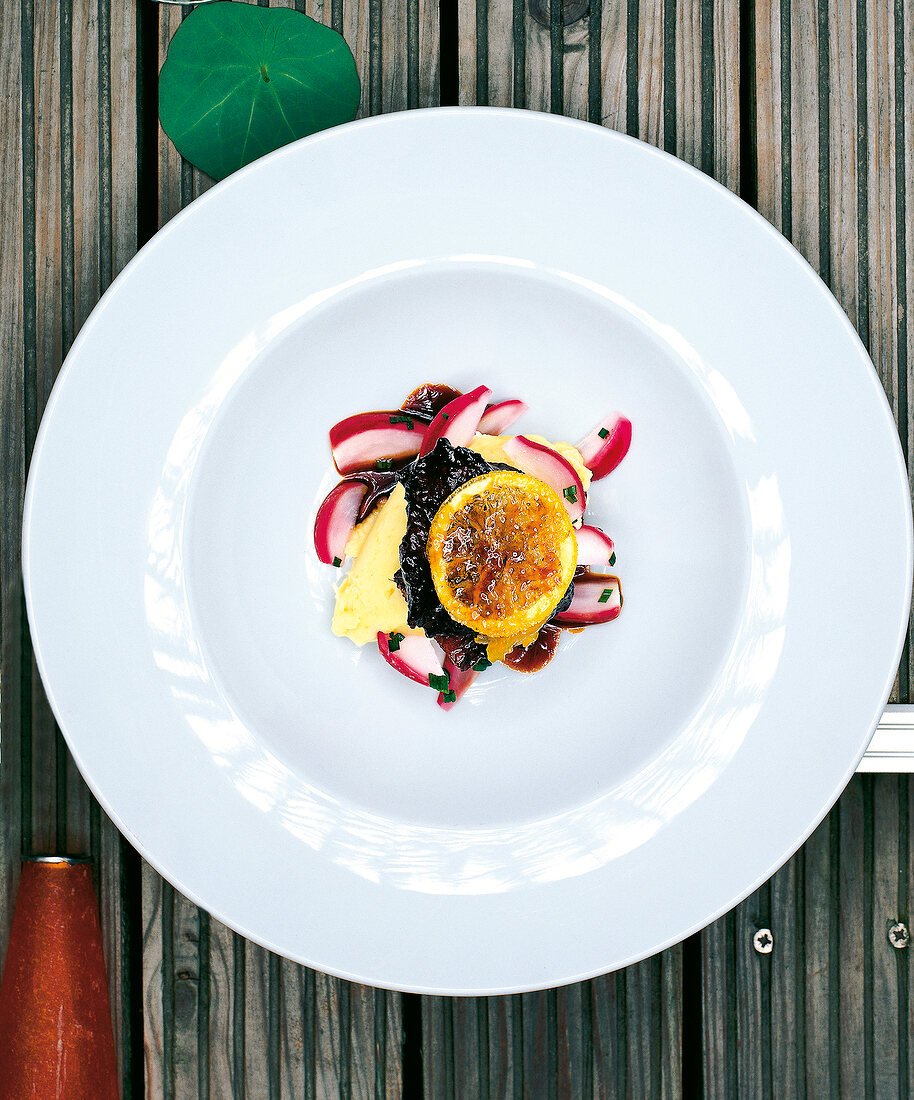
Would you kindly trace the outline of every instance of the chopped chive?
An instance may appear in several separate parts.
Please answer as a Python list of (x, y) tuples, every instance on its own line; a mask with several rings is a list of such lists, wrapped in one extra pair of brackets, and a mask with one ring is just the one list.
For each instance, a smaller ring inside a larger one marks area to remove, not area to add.
[(564, 497), (571, 502), (577, 502), (577, 496), (576, 489), (574, 486), (566, 487), (563, 492)]
[(334, 557), (332, 563), (334, 567), (340, 567), (342, 563), (341, 558), (337, 557)]
[(405, 636), (401, 633), (392, 633), (389, 637), (389, 652), (397, 652)]
[(389, 418), (389, 422), (392, 424), (402, 423), (406, 425), (407, 430), (414, 430), (414, 423), (411, 417), (407, 415), (397, 415)]
[(615, 565), (616, 561), (616, 556), (614, 552), (610, 556), (609, 560), (609, 564), (611, 567)]
[(443, 701), (448, 702), (456, 702), (456, 693), (452, 690), (448, 689), (448, 690), (443, 691), (442, 695)]
[(446, 421), (450, 419), (449, 414), (442, 412), (441, 415), (444, 421)]
[(375, 463), (376, 469), (379, 471), (389, 471), (392, 469), (393, 463), (391, 459), (378, 459)]
[(603, 603), (607, 602), (613, 593), (614, 589), (610, 588), (605, 588), (602, 592), (598, 599), (598, 603)]
[(610, 433), (608, 429), (604, 428), (600, 428), (598, 432), (599, 438), (606, 439)]
[(481, 672), (485, 671), (492, 663), (487, 658), (483, 658), (471, 667), (474, 671)]
[(449, 687), (449, 675), (446, 671), (443, 675), (437, 676), (433, 674), (429, 674), (429, 685), (434, 689), (443, 692), (447, 691)]

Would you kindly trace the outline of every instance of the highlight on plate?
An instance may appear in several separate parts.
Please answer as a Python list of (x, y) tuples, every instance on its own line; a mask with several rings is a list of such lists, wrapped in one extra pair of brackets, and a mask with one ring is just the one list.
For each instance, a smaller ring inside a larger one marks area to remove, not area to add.
[(314, 525), (314, 546), (320, 562), (340, 568), (352, 562), (337, 590), (331, 630), (361, 646), (373, 641), (385, 661), (403, 676), (437, 692), (438, 705), (449, 711), (478, 676), (497, 661), (521, 673), (539, 672), (554, 656), (563, 630), (576, 631), (617, 618), (623, 605), (620, 579), (609, 571), (616, 561), (612, 539), (600, 528), (584, 522), (589, 484), (610, 474), (624, 458), (631, 443), (632, 423), (617, 411), (608, 415), (576, 446), (535, 436), (505, 434), (529, 407), (518, 398), (491, 403), (492, 392), (484, 385), (464, 394), (444, 384), (422, 384), (396, 410), (358, 413), (337, 423), (328, 432), (334, 463), (342, 478), (320, 505)]

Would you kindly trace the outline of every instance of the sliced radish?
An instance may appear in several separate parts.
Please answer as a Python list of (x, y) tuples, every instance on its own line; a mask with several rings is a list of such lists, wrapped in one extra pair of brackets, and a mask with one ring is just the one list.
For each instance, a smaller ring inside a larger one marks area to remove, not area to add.
[(607, 570), (615, 565), (614, 543), (604, 532), (593, 526), (583, 525), (575, 531), (578, 545), (577, 560), (578, 564), (592, 567), (598, 570)]
[(450, 402), (437, 414), (426, 430), (419, 454), (423, 456), (429, 453), (440, 438), (445, 438), (454, 446), (466, 446), (472, 441), (485, 409), (491, 391), (486, 386), (479, 386), (471, 392), (464, 394)]
[[(459, 669), (446, 657), (443, 664), (443, 669), (449, 676), (448, 692), (439, 692), (437, 701), (439, 706), (447, 712), (455, 705), (478, 676), (478, 672), (473, 669), (465, 671)], [(453, 694), (453, 698), (445, 698), (446, 694)]]
[(501, 435), (525, 413), (529, 407), (525, 402), (517, 399), (510, 399), (487, 407), (479, 423), (477, 430), (482, 434), (495, 435)]
[(342, 420), (331, 428), (329, 434), (334, 462), (341, 475), (373, 469), (390, 469), (403, 463), (419, 452), (426, 426), (425, 421), (415, 415), (398, 411), (360, 413)]
[(585, 493), (580, 477), (570, 462), (557, 452), (520, 434), (508, 440), (503, 446), (505, 452), (522, 470), (553, 488), (562, 498), (572, 522), (580, 519), (583, 514), (586, 502)]
[(421, 635), (402, 635), (397, 633), (389, 634), (379, 632), (377, 636), (378, 648), (385, 661), (398, 672), (424, 686), (436, 688), (440, 691), (446, 689), (448, 678), (442, 667), (437, 651), (428, 637)]
[(318, 510), (314, 527), (314, 544), (319, 561), (340, 567), (345, 559), (345, 548), (350, 535), (358, 522), (360, 509), (369, 490), (362, 481), (345, 481), (338, 484), (326, 497)]
[(586, 569), (574, 578), (574, 592), (571, 603), (567, 610), (554, 615), (550, 622), (556, 625), (566, 627), (577, 627), (598, 624), (613, 620), (620, 614), (623, 600), (619, 580), (616, 576), (604, 574), (595, 574)]
[(614, 412), (604, 418), (579, 444), (578, 448), (586, 465), (592, 472), (594, 481), (605, 477), (619, 465), (628, 452), (632, 437), (632, 422), (620, 413)]

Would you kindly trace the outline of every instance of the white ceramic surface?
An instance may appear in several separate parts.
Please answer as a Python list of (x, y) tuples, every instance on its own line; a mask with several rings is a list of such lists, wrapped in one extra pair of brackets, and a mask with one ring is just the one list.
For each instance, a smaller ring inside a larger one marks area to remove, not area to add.
[[(306, 964), (367, 983), (429, 992), (488, 993), (551, 986), (626, 965), (684, 937), (745, 897), (799, 846), (846, 785), (881, 713), (899, 659), (911, 590), (911, 520), (907, 481), (892, 417), (871, 363), (839, 306), (800, 256), (756, 214), (711, 180), (654, 148), (583, 123), (517, 111), (446, 109), (369, 119), (289, 146), (219, 184), (161, 231), (113, 285), (79, 335), (49, 401), (30, 471), (24, 531), (26, 594), (39, 666), (60, 724), (86, 780), (127, 837), (179, 889), (246, 936)], [(317, 504), (334, 481), (325, 432), (349, 412), (391, 407), (421, 381), (480, 384), (532, 406), (520, 429), (575, 441), (615, 407), (632, 417), (635, 441), (622, 467), (593, 490), (588, 514), (614, 537), (626, 603), (620, 620), (565, 640), (555, 661), (536, 677), (491, 673), (447, 715), (425, 691), (328, 631), (335, 571), (316, 562), (309, 536)]]

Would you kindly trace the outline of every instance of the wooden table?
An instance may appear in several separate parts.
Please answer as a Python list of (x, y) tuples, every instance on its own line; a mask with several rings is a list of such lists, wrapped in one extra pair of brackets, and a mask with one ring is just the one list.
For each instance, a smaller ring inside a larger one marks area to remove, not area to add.
[[(244, 941), (181, 897), (130, 850), (87, 792), (57, 731), (35, 671), (24, 615), (17, 536), (25, 473), (40, 416), (62, 358), (101, 293), (138, 247), (210, 183), (181, 159), (156, 125), (156, 77), (171, 35), (186, 12), (145, 0), (5, 0), (0, 6), (0, 339), (4, 540), (2, 546), (2, 761), (0, 765), (0, 950), (5, 945), (21, 851), (89, 850), (96, 860), (124, 1097), (475, 1097), (696, 1096), (789, 1096), (908, 1097), (912, 1084), (911, 948), (894, 948), (887, 930), (910, 915), (912, 794), (907, 775), (859, 775), (799, 855), (736, 910), (675, 948), (622, 972), (566, 988), (507, 998), (452, 1000), (376, 991), (308, 971)], [(634, 134), (688, 160), (742, 195), (790, 238), (829, 283), (871, 352), (910, 453), (908, 311), (914, 294), (906, 211), (914, 208), (914, 66), (905, 67), (905, 46), (914, 42), (914, 0), (592, 0), (565, 0), (542, 0), (296, 0), (294, 6), (344, 31), (362, 72), (364, 114), (447, 103), (487, 103), (562, 112)], [(910, 702), (911, 650), (906, 647), (893, 698)], [(758, 953), (752, 937), (769, 928), (774, 950)], [(187, 294), (206, 294), (188, 271)], [(575, 195), (567, 195), (565, 215), (576, 218)]]

